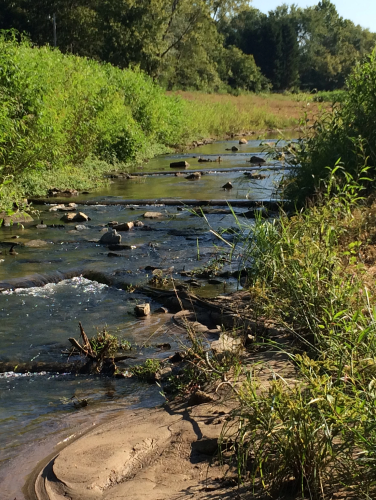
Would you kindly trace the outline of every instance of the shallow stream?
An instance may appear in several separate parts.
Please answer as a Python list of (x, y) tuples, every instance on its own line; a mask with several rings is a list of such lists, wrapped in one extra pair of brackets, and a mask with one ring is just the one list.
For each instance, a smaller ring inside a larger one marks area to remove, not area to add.
[[(154, 313), (144, 321), (133, 316), (134, 304), (150, 299), (133, 292), (134, 285), (146, 283), (152, 278), (152, 267), (162, 269), (178, 283), (188, 280), (180, 272), (204, 266), (223, 255), (227, 246), (208, 230), (220, 231), (237, 226), (227, 207), (199, 217), (193, 213), (194, 207), (186, 207), (178, 200), (269, 200), (277, 198), (276, 185), (285, 171), (282, 164), (275, 162), (264, 164), (259, 172), (267, 176), (262, 180), (251, 180), (243, 174), (253, 166), (249, 162), (251, 155), (264, 156), (259, 140), (250, 137), (248, 144), (240, 146), (238, 140), (220, 141), (191, 150), (187, 154), (162, 156), (147, 162), (137, 173), (167, 172), (171, 175), (147, 175), (129, 179), (116, 179), (99, 191), (62, 200), (51, 198), (51, 202), (98, 202), (90, 206), (79, 205), (78, 209), (91, 218), (76, 229), (77, 223), (64, 223), (60, 220), (64, 213), (51, 211), (51, 204), (35, 206), (40, 212), (33, 223), (0, 228), (0, 291), (0, 358), (0, 362), (20, 363), (25, 361), (66, 362), (67, 337), (79, 337), (78, 322), (82, 322), (89, 337), (105, 327), (109, 332), (129, 342), (134, 346), (131, 352), (140, 362), (149, 357), (164, 358), (179, 349), (182, 339), (175, 337), (166, 325), (171, 316)], [(152, 406), (163, 402), (158, 387), (126, 379), (50, 373), (17, 374), (8, 372), (0, 375), (0, 483), (9, 498), (21, 499), (21, 493), (10, 479), (13, 464), (22, 456), (26, 475), (46, 451), (42, 443), (65, 439), (75, 427), (83, 426), (99, 415), (105, 416), (124, 407)], [(146, 226), (122, 233), (122, 243), (134, 247), (110, 254), (108, 248), (97, 243), (110, 221), (127, 222), (141, 219)], [(226, 263), (227, 275), (214, 285), (202, 278), (195, 293), (208, 296), (229, 292), (239, 286), (235, 277), (228, 278), (230, 272), (236, 272), (239, 262)], [(175, 176), (169, 163), (185, 159), (190, 165), (186, 172), (198, 170), (207, 172), (199, 180), (189, 181), (183, 176)], [(100, 273), (121, 281), (121, 289), (79, 277), (84, 270)], [(177, 206), (147, 206), (139, 204), (141, 199), (177, 199)], [(89, 399), (89, 406), (77, 410), (72, 406), (73, 397)], [(145, 211), (157, 211), (163, 214), (160, 219), (143, 219)], [(198, 163), (200, 157), (215, 160), (220, 155), (221, 162)], [(42, 240), (38, 247), (23, 246), (31, 240)], [(158, 349), (156, 344), (170, 343), (169, 351)], [(228, 191), (221, 188), (229, 180), (234, 188)], [(9, 255), (10, 244), (15, 244), (16, 255)], [(240, 149), (236, 153), (225, 151), (235, 145)], [(246, 211), (245, 207), (233, 209), (239, 215)], [(35, 227), (41, 221), (49, 227), (41, 229)], [(130, 200), (126, 205), (105, 204)], [(73, 277), (60, 281), (71, 272)], [(152, 312), (159, 305), (152, 302)], [(35, 451), (40, 446), (40, 457)]]

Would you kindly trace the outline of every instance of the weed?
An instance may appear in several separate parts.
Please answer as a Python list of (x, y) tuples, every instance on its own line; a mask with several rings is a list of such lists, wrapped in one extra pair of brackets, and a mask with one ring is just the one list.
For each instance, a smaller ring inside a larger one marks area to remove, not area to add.
[(129, 371), (141, 381), (151, 382), (155, 382), (155, 375), (157, 371), (161, 368), (161, 361), (154, 359), (148, 359), (141, 365), (136, 365), (129, 368)]

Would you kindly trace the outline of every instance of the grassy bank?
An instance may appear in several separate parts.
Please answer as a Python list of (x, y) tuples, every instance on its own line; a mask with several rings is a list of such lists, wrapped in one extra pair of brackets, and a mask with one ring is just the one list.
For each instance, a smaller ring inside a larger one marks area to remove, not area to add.
[(120, 165), (123, 170), (129, 164), (140, 163), (145, 159), (200, 138), (218, 137), (237, 132), (264, 129), (286, 128), (297, 125), (304, 108), (308, 109), (307, 104), (282, 96), (258, 96), (250, 94), (236, 97), (227, 95), (210, 95), (199, 93), (166, 93), (143, 73), (136, 70), (124, 70), (83, 58), (63, 54), (48, 47), (35, 48), (26, 40), (19, 43), (11, 32), (0, 35), (0, 94), (3, 106), (0, 112), (0, 204), (2, 209), (11, 207), (13, 201), (28, 195), (45, 195), (49, 188), (68, 189), (90, 189), (103, 182), (103, 173)]
[(318, 114), (319, 106), (311, 101), (295, 95), (270, 94), (258, 95), (249, 93), (236, 96), (225, 94), (208, 94), (197, 92), (186, 92), (180, 91), (169, 95), (179, 96), (184, 100), (187, 111), (187, 121), (188, 131), (192, 136), (214, 136), (221, 137), (226, 134), (244, 131), (253, 131), (269, 129), (284, 129), (298, 126), (305, 115), (311, 120)]
[[(341, 104), (327, 110), (316, 122), (303, 141), (285, 154), (290, 162), (301, 165), (289, 177), (288, 192), (300, 209), (273, 220), (258, 218), (251, 224), (235, 218), (238, 228), (231, 251), (247, 275), (247, 306), (239, 306), (236, 315), (244, 321), (243, 330), (228, 332), (232, 336), (240, 336), (247, 348), (228, 371), (237, 406), (224, 425), (221, 447), (223, 459), (257, 498), (300, 499), (350, 498), (370, 500), (376, 497), (376, 287), (376, 228), (374, 126), (375, 107), (376, 53), (361, 66), (356, 67), (348, 82), (348, 90)], [(286, 378), (280, 371), (284, 364), (293, 367), (293, 375)], [(251, 337), (244, 330), (250, 314), (253, 322)], [(269, 377), (261, 379), (260, 372), (269, 372)], [(283, 362), (272, 364), (277, 355)], [(267, 325), (273, 325), (272, 335)]]

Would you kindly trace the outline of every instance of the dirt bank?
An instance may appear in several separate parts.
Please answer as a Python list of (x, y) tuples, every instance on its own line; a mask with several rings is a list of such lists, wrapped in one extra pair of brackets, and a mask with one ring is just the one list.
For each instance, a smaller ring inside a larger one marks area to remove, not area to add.
[(223, 481), (224, 469), (215, 458), (218, 437), (229, 409), (228, 405), (213, 403), (190, 407), (186, 404), (151, 410), (125, 411), (121, 416), (94, 429), (70, 444), (56, 455), (37, 475), (35, 481), (35, 474), (28, 485), (29, 500), (58, 500), (68, 498), (72, 500), (119, 500), (123, 499), (132, 500), (144, 499), (155, 500), (162, 500), (182, 498), (201, 499), (223, 498), (224, 491), (227, 498), (242, 498), (234, 482), (229, 486), (229, 478)]

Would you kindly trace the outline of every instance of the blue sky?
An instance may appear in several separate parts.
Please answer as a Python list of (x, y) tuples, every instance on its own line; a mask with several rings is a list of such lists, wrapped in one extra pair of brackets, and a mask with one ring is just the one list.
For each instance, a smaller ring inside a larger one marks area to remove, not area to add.
[[(336, 5), (338, 13), (344, 18), (352, 20), (356, 24), (360, 24), (363, 28), (368, 28), (372, 31), (376, 32), (376, 0), (334, 0), (332, 3)], [(251, 3), (252, 6), (266, 13), (271, 10), (284, 3), (289, 4), (287, 5), (295, 4), (301, 7), (313, 6), (318, 4), (319, 0), (297, 0), (293, 1), (289, 0), (253, 0)]]

